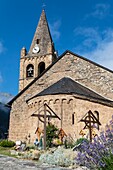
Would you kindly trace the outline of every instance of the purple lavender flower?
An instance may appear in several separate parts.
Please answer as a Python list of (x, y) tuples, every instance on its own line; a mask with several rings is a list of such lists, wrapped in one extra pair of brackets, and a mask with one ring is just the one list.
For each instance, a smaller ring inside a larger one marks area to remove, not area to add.
[[(113, 160), (113, 115), (112, 117), (112, 121), (110, 121), (110, 126), (108, 125), (106, 125), (106, 129), (105, 132), (101, 132), (99, 136), (93, 139), (93, 142), (88, 144), (88, 143), (83, 142), (81, 149), (82, 147), (82, 154), (78, 153), (78, 158), (77, 156), (78, 162), (78, 164), (87, 166), (88, 168), (92, 169), (96, 169), (101, 168), (102, 170), (106, 168), (104, 167), (107, 167), (106, 163), (108, 162), (104, 160), (108, 160), (107, 159), (109, 160), (110, 156)], [(112, 163), (111, 166), (113, 166)], [(112, 167), (111, 168), (112, 170)]]

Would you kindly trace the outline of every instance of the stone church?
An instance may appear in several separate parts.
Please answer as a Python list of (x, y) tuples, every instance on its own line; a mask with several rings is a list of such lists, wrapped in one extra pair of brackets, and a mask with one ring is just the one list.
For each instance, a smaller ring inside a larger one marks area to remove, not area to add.
[[(9, 139), (14, 141), (19, 140), (27, 142), (28, 138), (31, 143), (37, 138), (35, 132), (37, 127), (44, 128), (44, 121), (46, 118), (46, 124), (50, 121), (54, 124), (60, 129), (62, 128), (65, 133), (70, 136), (74, 139), (80, 138), (80, 132), (88, 123), (87, 118), (87, 113), (91, 112), (94, 117), (90, 117), (95, 119), (94, 124), (99, 126), (98, 130), (104, 130), (106, 124), (111, 120), (113, 113), (113, 71), (110, 70), (90, 60), (72, 52), (67, 50), (60, 56), (57, 56), (57, 53), (55, 49), (44, 10), (43, 10), (30, 47), (29, 51), (27, 52), (26, 48), (22, 48), (21, 52), (20, 63), (19, 91), (19, 93), (8, 103), (11, 107), (10, 118), (9, 135)], [(100, 124), (96, 123), (97, 119)], [(84, 121), (85, 116), (86, 125)], [(47, 117), (44, 119), (44, 115)], [(47, 106), (45, 111), (45, 106)]]

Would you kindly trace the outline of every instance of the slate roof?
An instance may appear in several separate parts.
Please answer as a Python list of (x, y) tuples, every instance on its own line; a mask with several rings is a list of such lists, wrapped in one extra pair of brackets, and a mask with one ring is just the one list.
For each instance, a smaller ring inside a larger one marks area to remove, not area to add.
[(68, 94), (72, 95), (70, 94), (77, 96), (82, 97), (86, 99), (94, 99), (94, 100), (99, 102), (100, 101), (106, 103), (112, 104), (113, 106), (113, 102), (109, 100), (108, 100), (100, 95), (91, 90), (75, 81), (70, 78), (66, 77), (65, 77), (61, 79), (52, 85), (42, 91), (36, 95), (29, 99), (28, 100), (28, 101), (36, 97), (40, 96), (49, 95), (64, 94)]
[[(35, 32), (31, 45), (28, 55), (31, 55), (33, 47), (35, 46), (37, 38), (38, 39), (40, 39), (40, 41), (39, 45), (40, 49), (39, 53), (35, 54), (37, 56), (41, 56), (42, 54), (42, 56), (46, 54), (47, 53), (48, 53), (47, 49), (49, 43), (50, 44), (52, 45), (53, 41), (51, 35), (48, 23), (45, 12), (43, 9), (39, 20), (38, 25)], [(41, 45), (42, 43), (43, 45), (43, 46)]]
[(77, 57), (87, 61), (93, 64), (106, 70), (112, 73), (113, 73), (113, 71), (107, 68), (92, 61), (86, 58), (79, 55), (68, 50), (67, 50), (60, 56), (59, 56), (57, 60), (45, 69), (42, 73), (43, 74), (41, 74), (38, 76), (30, 83), (20, 92), (10, 101), (6, 104), (12, 105), (13, 102), (23, 93), (34, 83), (41, 77), (55, 64), (61, 59), (68, 53), (72, 54), (73, 55), (77, 56)]

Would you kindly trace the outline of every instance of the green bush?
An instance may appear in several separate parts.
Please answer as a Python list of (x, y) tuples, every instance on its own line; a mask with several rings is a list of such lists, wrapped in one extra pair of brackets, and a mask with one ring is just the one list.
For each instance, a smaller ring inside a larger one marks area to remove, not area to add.
[(49, 123), (47, 127), (46, 128), (46, 141), (47, 147), (51, 147), (52, 145), (52, 143), (53, 139), (58, 138), (57, 131), (58, 133), (58, 128), (54, 126), (54, 125), (50, 123), (50, 125)]
[(1, 140), (0, 142), (0, 146), (3, 147), (13, 147), (15, 144), (15, 142), (8, 140), (4, 139), (6, 140)]
[(78, 139), (77, 140), (75, 144), (76, 145), (82, 144), (84, 142), (90, 143), (89, 142), (87, 138), (80, 138)]

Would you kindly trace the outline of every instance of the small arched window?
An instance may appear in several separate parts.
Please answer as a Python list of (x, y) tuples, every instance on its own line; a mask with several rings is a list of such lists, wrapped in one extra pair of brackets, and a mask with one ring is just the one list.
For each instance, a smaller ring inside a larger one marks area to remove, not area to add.
[(38, 66), (38, 75), (40, 75), (45, 69), (45, 63), (44, 62), (40, 62)]
[(72, 115), (72, 125), (74, 125), (74, 112)]
[(34, 66), (31, 64), (29, 64), (26, 69), (26, 77), (29, 77), (27, 78), (32, 77), (34, 76)]

